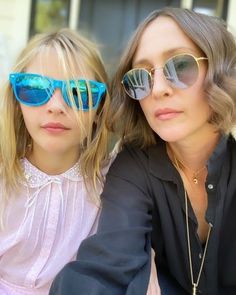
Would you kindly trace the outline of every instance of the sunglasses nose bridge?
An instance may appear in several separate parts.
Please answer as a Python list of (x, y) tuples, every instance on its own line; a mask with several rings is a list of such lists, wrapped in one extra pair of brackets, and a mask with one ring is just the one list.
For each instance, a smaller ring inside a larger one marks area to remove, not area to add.
[(52, 88), (51, 94), (51, 98), (48, 103), (48, 106), (51, 111), (61, 110), (65, 111), (65, 96), (64, 98), (65, 92), (65, 82), (61, 80), (57, 80), (53, 79), (52, 82), (53, 90)]
[(161, 67), (157, 67), (152, 69), (152, 75), (151, 73), (152, 78), (151, 93), (153, 93), (154, 97), (158, 97), (158, 98), (162, 96), (170, 91), (170, 86), (168, 82), (168, 80), (165, 74), (165, 66)]
[(57, 88), (61, 90), (62, 92), (63, 88), (63, 81), (59, 80), (54, 80), (53, 83), (54, 90)]
[(162, 70), (163, 72), (164, 67), (154, 67), (156, 68), (152, 68), (151, 71), (153, 74), (157, 71), (161, 71)]
[(150, 74), (152, 78), (152, 83), (154, 83), (155, 77), (158, 72), (163, 72), (164, 67), (154, 67), (156, 68), (152, 68), (150, 71)]
[(64, 98), (65, 92), (64, 94), (65, 90), (65, 82), (61, 80), (55, 80), (54, 78), (53, 83), (53, 91), (54, 93), (56, 89), (59, 89), (63, 98), (66, 99)]
[(152, 78), (152, 82), (154, 85), (155, 77), (158, 73), (164, 74), (163, 75), (165, 76), (163, 71), (164, 69), (164, 67), (154, 67), (156, 68), (152, 68), (150, 71), (150, 73)]

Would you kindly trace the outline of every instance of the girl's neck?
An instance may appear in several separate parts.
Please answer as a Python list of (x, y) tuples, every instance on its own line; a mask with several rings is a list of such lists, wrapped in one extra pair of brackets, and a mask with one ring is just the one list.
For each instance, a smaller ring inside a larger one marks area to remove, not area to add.
[(78, 160), (79, 158), (78, 154), (76, 155), (68, 152), (64, 155), (51, 154), (45, 153), (40, 153), (32, 151), (31, 154), (30, 154), (26, 156), (29, 161), (36, 167), (40, 170), (49, 175), (58, 175), (63, 173), (70, 169)]

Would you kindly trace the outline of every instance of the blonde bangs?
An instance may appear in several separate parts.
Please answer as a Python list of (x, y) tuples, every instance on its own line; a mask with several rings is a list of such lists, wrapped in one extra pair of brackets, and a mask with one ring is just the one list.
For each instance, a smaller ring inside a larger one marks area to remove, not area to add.
[[(106, 123), (110, 102), (110, 97), (107, 90), (105, 97), (103, 97), (96, 111), (95, 122), (93, 118), (92, 99), (92, 91), (90, 85), (86, 82), (88, 91), (89, 101), (89, 109), (86, 113), (88, 114), (88, 126), (83, 125), (83, 111), (77, 111), (71, 90), (68, 94), (78, 121), (78, 124), (82, 134), (86, 134), (86, 139), (81, 143), (80, 165), (81, 171), (84, 176), (85, 183), (87, 188), (90, 192), (91, 199), (97, 203), (100, 203), (100, 192), (98, 189), (104, 181), (101, 171), (104, 165), (107, 164), (108, 156), (108, 141), (109, 141)], [(88, 72), (91, 76), (91, 79), (107, 84), (107, 77), (105, 69), (99, 53), (95, 45), (91, 42), (81, 37), (79, 44), (77, 39), (73, 37), (73, 46), (64, 39), (59, 39), (60, 44), (56, 43), (54, 47), (58, 55), (61, 62), (63, 73), (68, 79), (67, 84), (71, 78), (76, 81), (78, 78), (76, 74), (79, 68), (82, 77), (88, 76)], [(79, 95), (79, 105), (82, 106), (81, 94), (80, 96), (79, 85), (77, 85), (77, 92)], [(74, 35), (73, 33), (71, 39)]]

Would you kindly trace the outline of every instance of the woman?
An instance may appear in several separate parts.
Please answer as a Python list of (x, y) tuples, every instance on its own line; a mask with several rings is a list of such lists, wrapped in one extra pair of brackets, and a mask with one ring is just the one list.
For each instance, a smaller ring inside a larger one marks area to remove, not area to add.
[(230, 133), (236, 121), (236, 50), (235, 41), (223, 22), (216, 18), (177, 8), (166, 8), (150, 14), (138, 28), (124, 54), (113, 82), (113, 122), (121, 131), (121, 151), (110, 168), (102, 197), (103, 207), (97, 234), (82, 243), (79, 253), (81, 263), (76, 262), (65, 267), (54, 282), (51, 294), (76, 294), (75, 287), (80, 290), (79, 294), (85, 294), (91, 285), (95, 288), (88, 294), (124, 294), (141, 295), (145, 294), (150, 270), (150, 248), (154, 249), (156, 256), (156, 263), (162, 294), (236, 294), (236, 246), (236, 220), (235, 216), (236, 204), (236, 143)]

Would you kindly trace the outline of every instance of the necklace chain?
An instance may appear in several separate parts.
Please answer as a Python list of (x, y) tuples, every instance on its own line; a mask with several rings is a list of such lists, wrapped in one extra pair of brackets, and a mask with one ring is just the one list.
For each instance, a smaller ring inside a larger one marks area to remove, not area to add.
[[(191, 245), (190, 238), (189, 225), (188, 218), (189, 220), (188, 207), (188, 202), (187, 191), (184, 187), (185, 205), (185, 216), (186, 228), (187, 244), (189, 261), (189, 265), (190, 273), (192, 288), (192, 295), (197, 295), (197, 290), (201, 276), (204, 263), (208, 247), (208, 244), (211, 232), (213, 226), (210, 222), (209, 225), (206, 242), (204, 250), (200, 267), (197, 277), (196, 282), (194, 280), (193, 269), (192, 260)], [(193, 171), (176, 158), (174, 153), (169, 149), (173, 157), (173, 163), (175, 167), (179, 170), (181, 169), (179, 163), (188, 170)], [(205, 170), (205, 166), (195, 172), (194, 174), (193, 182), (198, 185), (198, 180), (196, 177), (204, 168)], [(194, 179), (197, 179), (195, 183)]]
[(198, 177), (197, 177), (206, 167), (205, 165), (199, 169), (195, 171), (194, 171), (186, 165), (180, 160), (175, 157), (175, 154), (174, 157), (174, 161), (176, 165), (176, 166), (180, 168), (180, 165), (178, 164), (181, 164), (181, 166), (188, 170), (193, 174), (192, 179), (192, 180), (194, 184), (198, 184), (199, 182)]
[(185, 213), (186, 221), (186, 225), (187, 243), (188, 248), (189, 264), (190, 272), (192, 287), (193, 287), (192, 291), (192, 295), (196, 295), (197, 293), (197, 288), (199, 284), (200, 279), (202, 272), (203, 267), (208, 246), (209, 239), (212, 228), (213, 227), (211, 223), (209, 223), (209, 227), (205, 246), (201, 263), (200, 268), (198, 273), (196, 282), (194, 282), (193, 270), (192, 261), (191, 247), (190, 238), (189, 228), (188, 215), (188, 209), (187, 192), (185, 188), (185, 205), (186, 215)]

